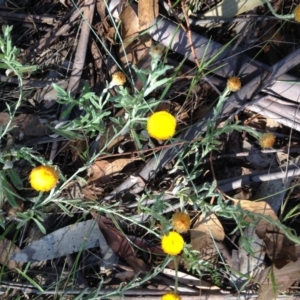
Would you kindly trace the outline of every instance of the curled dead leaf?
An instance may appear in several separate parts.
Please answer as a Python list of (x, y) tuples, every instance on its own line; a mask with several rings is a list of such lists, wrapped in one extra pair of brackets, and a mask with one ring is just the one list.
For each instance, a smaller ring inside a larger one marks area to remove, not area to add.
[(106, 182), (110, 179), (110, 175), (115, 174), (121, 171), (126, 166), (130, 163), (138, 159), (136, 158), (124, 158), (120, 159), (117, 159), (110, 162), (106, 160), (100, 160), (96, 161), (89, 167), (87, 171), (89, 177), (87, 181), (89, 183), (96, 180), (101, 179), (102, 182)]
[[(97, 222), (100, 229), (103, 234), (108, 245), (112, 250), (116, 254), (125, 259), (135, 272), (138, 273), (142, 272), (143, 273), (147, 272), (150, 270), (149, 266), (145, 264), (143, 260), (137, 257), (135, 253), (134, 246), (130, 243), (128, 238), (121, 232), (116, 228), (112, 220), (98, 214), (94, 212), (91, 212), (92, 216)], [(138, 245), (141, 246), (141, 244)]]
[(208, 259), (216, 252), (215, 241), (222, 241), (225, 237), (225, 233), (223, 227), (217, 217), (214, 213), (211, 213), (207, 215), (202, 214), (198, 216), (195, 223), (193, 227), (190, 231), (192, 248), (196, 250), (201, 251), (204, 256)]

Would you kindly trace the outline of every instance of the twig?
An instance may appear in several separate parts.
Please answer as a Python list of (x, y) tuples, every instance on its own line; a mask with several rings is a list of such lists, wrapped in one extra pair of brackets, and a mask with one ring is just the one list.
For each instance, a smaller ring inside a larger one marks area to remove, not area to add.
[[(84, 295), (91, 293), (95, 296), (95, 295), (99, 296), (104, 295), (114, 294), (115, 296), (120, 294), (127, 295), (135, 296), (135, 300), (137, 297), (145, 295), (146, 296), (155, 295), (160, 296), (166, 293), (164, 290), (156, 290), (144, 288), (139, 288), (121, 291), (120, 288), (104, 288), (100, 290), (93, 288), (77, 289), (73, 288), (59, 289), (50, 289), (46, 286), (41, 286), (45, 291), (41, 291), (33, 285), (27, 284), (20, 284), (13, 282), (6, 281), (2, 281), (0, 287), (1, 288), (9, 288), (17, 290), (21, 290), (26, 293), (42, 294), (47, 295), (67, 294), (72, 295), (76, 295), (80, 294)], [(199, 292), (184, 292), (183, 295), (188, 295), (195, 296), (199, 294)], [(119, 299), (124, 299), (123, 297)]]
[(198, 68), (200, 68), (200, 64), (198, 59), (196, 53), (192, 39), (192, 36), (190, 26), (189, 19), (186, 12), (185, 1), (186, 0), (181, 0), (181, 5), (185, 20), (186, 20), (186, 29), (187, 27), (186, 33), (190, 46), (192, 54), (193, 54), (193, 58)]
[(90, 28), (92, 23), (94, 12), (95, 5), (95, 1), (91, 0), (85, 0), (84, 8), (83, 13), (83, 21), (81, 29), (81, 33), (76, 52), (74, 62), (73, 68), (70, 79), (68, 87), (68, 91), (74, 96), (77, 91), (82, 73), (85, 61), (88, 42), (90, 32)]
[(50, 25), (55, 25), (58, 21), (55, 17), (34, 15), (30, 14), (14, 13), (9, 12), (5, 11), (0, 11), (0, 17), (4, 19), (5, 20), (11, 20), (21, 22), (19, 21), (33, 23), (38, 23)]
[(288, 171), (283, 173), (282, 169), (272, 170), (271, 172), (267, 173), (268, 171), (259, 172), (251, 174), (244, 175), (237, 177), (218, 181), (217, 184), (218, 184), (218, 188), (223, 192), (227, 192), (236, 189), (254, 182), (263, 182), (268, 181), (285, 178), (291, 177), (298, 176), (300, 175), (300, 170), (299, 166), (295, 167), (294, 165), (292, 169), (291, 170), (291, 165), (290, 168), (286, 170)]
[[(72, 96), (74, 96), (78, 89), (85, 61), (88, 42), (90, 31), (90, 27), (92, 23), (94, 13), (95, 3), (93, 0), (85, 0), (84, 8), (83, 13), (83, 22), (81, 28), (81, 33), (79, 41), (74, 60), (73, 70), (72, 71), (68, 86), (68, 91), (70, 91)], [(58, 144), (57, 142), (54, 142), (51, 147), (50, 160), (53, 160), (57, 152)], [(64, 111), (67, 107), (63, 107), (60, 117), (60, 121), (64, 121), (68, 119), (69, 116), (63, 116)]]
[(181, 17), (180, 19), (176, 13), (175, 13), (173, 9), (172, 4), (170, 1), (171, 0), (168, 0), (169, 6), (169, 10), (172, 14), (173, 16), (181, 27), (184, 32), (188, 31), (187, 30), (183, 24), (182, 25)]

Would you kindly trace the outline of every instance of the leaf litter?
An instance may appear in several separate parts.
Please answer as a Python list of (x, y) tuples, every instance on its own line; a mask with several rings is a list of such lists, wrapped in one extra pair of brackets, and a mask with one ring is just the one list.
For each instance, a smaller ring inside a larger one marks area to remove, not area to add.
[[(203, 138), (196, 135), (188, 145), (184, 138), (163, 145), (143, 135), (141, 123), (136, 127), (142, 148), (135, 145), (133, 136), (127, 132), (114, 138), (116, 130), (121, 130), (124, 123), (115, 124), (109, 119), (105, 120), (106, 132), (99, 135), (98, 141), (79, 131), (61, 142), (48, 134), (52, 134), (51, 121), (60, 118), (55, 92), (49, 87), (37, 89), (38, 95), (19, 108), (10, 125), (11, 130), (4, 140), (5, 150), (21, 145), (34, 137), (39, 137), (41, 141), (33, 146), (34, 155), (39, 155), (38, 163), (43, 163), (50, 159), (60, 166), (64, 180), (72, 178), (68, 185), (46, 203), (50, 204), (45, 211), (39, 204), (43, 202), (26, 185), (27, 176), (33, 164), (32, 155), (23, 154), (31, 164), (24, 163), (23, 172), (17, 171), (18, 180), (12, 180), (8, 171), (2, 170), (1, 177), (10, 180), (6, 187), (25, 203), (13, 200), (12, 195), (1, 194), (2, 209), (6, 218), (1, 223), (3, 236), (0, 242), (1, 264), (9, 270), (12, 288), (16, 269), (22, 269), (23, 262), (34, 261), (46, 261), (42, 268), (52, 264), (56, 267), (61, 266), (65, 256), (70, 271), (74, 266), (71, 258), (78, 253), (81, 265), (86, 271), (85, 278), (91, 285), (96, 281), (91, 277), (99, 271), (101, 275), (110, 277), (105, 287), (115, 287), (117, 278), (123, 283), (158, 269), (165, 256), (160, 246), (160, 239), (152, 232), (162, 232), (170, 229), (170, 213), (184, 209), (194, 218), (191, 230), (183, 235), (192, 252), (185, 252), (180, 255), (178, 272), (174, 271), (175, 265), (169, 262), (162, 274), (167, 270), (173, 279), (179, 275), (179, 291), (188, 291), (190, 297), (204, 289), (226, 288), (234, 294), (238, 287), (245, 289), (255, 287), (259, 298), (271, 299), (287, 291), (299, 278), (298, 263), (299, 249), (296, 245), (299, 241), (285, 225), (297, 230), (297, 216), (283, 225), (282, 218), (288, 209), (297, 205), (297, 197), (288, 201), (289, 195), (280, 191), (294, 183), (293, 190), (297, 194), (296, 178), (278, 185), (277, 193), (281, 194), (280, 200), (275, 200), (271, 195), (275, 189), (262, 189), (261, 196), (253, 196), (260, 188), (254, 181), (231, 192), (247, 195), (248, 199), (262, 199), (266, 201), (238, 200), (220, 193), (225, 199), (221, 201), (208, 193), (202, 203), (204, 207), (193, 202), (192, 198), (201, 198), (201, 194), (194, 195), (189, 186), (188, 192), (182, 193), (187, 186), (176, 179), (183, 178), (183, 171), (176, 165), (177, 143), (189, 147)], [(125, 6), (119, 16), (121, 23), (119, 30), (123, 45), (115, 38), (117, 30), (104, 7), (97, 4), (98, 14), (93, 15), (95, 27), (105, 47), (92, 35), (95, 48), (87, 55), (86, 72), (82, 76), (80, 86), (89, 82), (91, 86), (98, 87), (105, 82), (117, 67), (116, 63), (106, 59), (105, 48), (112, 45), (111, 52), (129, 71), (130, 65), (149, 66), (149, 49), (153, 41), (162, 42), (165, 32), (174, 38), (172, 45), (164, 45), (164, 52), (170, 48), (174, 52), (168, 55), (168, 63), (178, 67), (182, 60), (181, 54), (188, 56), (193, 46), (185, 42), (176, 42), (175, 32), (161, 31), (160, 41), (152, 33), (140, 34), (158, 15), (157, 1), (140, 1), (137, 11), (134, 4)], [(231, 133), (226, 132), (215, 139), (219, 140), (210, 151), (211, 155), (210, 165), (206, 163), (199, 164), (196, 175), (189, 182), (194, 186), (202, 185), (220, 178), (230, 179), (229, 174), (223, 170), (233, 170), (237, 174), (242, 174), (242, 169), (252, 174), (260, 170), (268, 174), (278, 156), (272, 155), (262, 155), (254, 137), (244, 132), (234, 131), (234, 144), (229, 142)], [(25, 32), (20, 33), (23, 60), (28, 63), (45, 65), (45, 69), (39, 74), (32, 73), (28, 75), (34, 80), (41, 82), (51, 80), (56, 81), (71, 77), (71, 66), (64, 67), (73, 60), (68, 55), (76, 49), (75, 34), (80, 22), (74, 22), (80, 14), (70, 14), (72, 22), (64, 24), (58, 32), (49, 22), (44, 24), (47, 33), (42, 39), (34, 34), (29, 35), (31, 47), (24, 43)], [(206, 116), (210, 105), (214, 102), (216, 90), (222, 90), (227, 79), (218, 70), (214, 70), (218, 76), (206, 77), (205, 83), (198, 77), (194, 83), (199, 93), (192, 94), (187, 87), (197, 75), (191, 71), (191, 62), (183, 63), (181, 77), (176, 79), (176, 87), (169, 90), (157, 89), (149, 96), (159, 98), (163, 92), (169, 106), (177, 107), (175, 113), (180, 124), (180, 133)], [(243, 123), (255, 127), (258, 133), (270, 130), (271, 119), (266, 117), (270, 112), (261, 111), (261, 116), (247, 109), (235, 116)], [(47, 233), (26, 245), (23, 239), (34, 240), (32, 228), (38, 224), (39, 219), (34, 213), (42, 216), (57, 214), (68, 221), (70, 225), (62, 227), (54, 222), (47, 229)], [(290, 128), (275, 123), (275, 131), (277, 138), (276, 150), (289, 145), (298, 146), (299, 136), (295, 130), (290, 136)], [(239, 26), (234, 29), (215, 23), (224, 34), (223, 39), (205, 25), (195, 31), (224, 44), (231, 38), (227, 33), (239, 35)], [(204, 148), (199, 147), (181, 159), (190, 174)], [(66, 16), (73, 10), (68, 0), (56, 6), (45, 1), (53, 14), (57, 13), (56, 9)], [(166, 288), (175, 287), (166, 277), (157, 277), (161, 282), (157, 286), (154, 277), (148, 280), (155, 287)], [(10, 115), (3, 105), (0, 114), (0, 125), (2, 130), (10, 121)], [(21, 219), (27, 217), (27, 209), (29, 213), (27, 226), (18, 228), (16, 237), (7, 225), (13, 224), (16, 228)], [(126, 114), (112, 105), (106, 105), (115, 118), (126, 118)], [(96, 58), (103, 59), (105, 67), (97, 75), (92, 69), (97, 66)], [(91, 160), (87, 166), (86, 161), (106, 146), (104, 156)], [(188, 37), (190, 28), (182, 21), (180, 34)], [(135, 179), (140, 179), (139, 191), (124, 183), (129, 179), (134, 185)], [(174, 150), (165, 164), (161, 152), (166, 150)], [(73, 110), (70, 119), (83, 114), (83, 107)], [(249, 159), (236, 159), (241, 150), (249, 153)], [(154, 161), (138, 153), (153, 151)], [(32, 7), (38, 15), (44, 13), (40, 4)], [(150, 289), (145, 283), (139, 295), (147, 295)], [(183, 12), (179, 6), (169, 10), (175, 15)], [(241, 1), (237, 1), (230, 13), (240, 9)], [(220, 4), (208, 10), (207, 15), (213, 15)], [(234, 218), (225, 209), (231, 209), (241, 218)], [(274, 201), (279, 201), (282, 211), (273, 208)], [(287, 155), (285, 159), (297, 166), (297, 161)], [(152, 173), (139, 168), (151, 164)], [(119, 154), (118, 148), (121, 144), (129, 147)], [(250, 9), (258, 6), (257, 1), (249, 1)], [(141, 224), (137, 221), (142, 214), (148, 217)], [(29, 275), (39, 271), (33, 263)], [(275, 44), (285, 57), (281, 44), (274, 40)], [(252, 74), (242, 74), (244, 84)], [(273, 39), (274, 29), (270, 32), (266, 43)], [(51, 69), (56, 63), (58, 67), (54, 77)], [(148, 196), (150, 205), (140, 206)], [(92, 211), (98, 204), (103, 209), (99, 212)], [(265, 55), (275, 56), (273, 51), (264, 51)], [(262, 6), (255, 11), (259, 14), (265, 12)], [(124, 268), (129, 268), (127, 274), (119, 275)], [(11, 156), (11, 164), (21, 158)], [(163, 167), (152, 168), (157, 162), (162, 163)], [(92, 219), (84, 221), (80, 218), (92, 215)], [(194, 16), (189, 14), (185, 20), (193, 21)], [(119, 219), (120, 214), (125, 218), (127, 226)], [(192, 264), (190, 260), (192, 253), (197, 253)], [(197, 10), (194, 2), (190, 1), (191, 9)], [(278, 158), (274, 165), (283, 167)], [(134, 78), (140, 88), (142, 80)], [(13, 141), (9, 143), (9, 134), (13, 134)], [(134, 87), (127, 85), (128, 90), (134, 91)], [(111, 93), (115, 94), (119, 91), (112, 88)], [(252, 47), (241, 42), (244, 48)], [(47, 68), (48, 61), (55, 63)], [(235, 154), (227, 159), (228, 152)], [(220, 276), (226, 272), (229, 277)], [(295, 98), (284, 96), (291, 101)], [(112, 212), (117, 212), (117, 220)], [(172, 76), (171, 72), (163, 76)], [(48, 142), (42, 142), (46, 136)], [(9, 79), (2, 77), (2, 82)], [(224, 268), (224, 261), (229, 269)]]

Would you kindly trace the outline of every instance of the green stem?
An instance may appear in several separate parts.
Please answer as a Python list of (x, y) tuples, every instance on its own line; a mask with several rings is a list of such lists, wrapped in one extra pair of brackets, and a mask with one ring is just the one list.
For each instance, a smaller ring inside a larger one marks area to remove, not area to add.
[(285, 15), (280, 15), (276, 13), (269, 0), (265, 0), (262, 2), (266, 3), (268, 7), (274, 16), (280, 19), (285, 20), (294, 18), (294, 13)]

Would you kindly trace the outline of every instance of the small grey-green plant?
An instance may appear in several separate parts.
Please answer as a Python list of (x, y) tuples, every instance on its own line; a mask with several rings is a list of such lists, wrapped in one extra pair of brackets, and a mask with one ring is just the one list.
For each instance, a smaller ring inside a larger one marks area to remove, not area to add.
[(96, 136), (99, 133), (104, 133), (105, 129), (105, 118), (111, 113), (105, 109), (105, 104), (107, 104), (107, 101), (102, 102), (95, 94), (94, 92), (91, 92), (87, 84), (84, 87), (81, 95), (78, 99), (74, 99), (71, 94), (63, 89), (57, 84), (52, 84), (56, 92), (58, 97), (57, 102), (65, 106), (66, 108), (62, 114), (62, 119), (69, 115), (72, 110), (76, 107), (78, 108), (77, 115), (79, 116), (70, 121), (64, 121), (60, 123), (55, 126), (54, 131), (62, 135), (67, 138), (75, 139), (82, 138), (86, 135), (92, 138)]
[[(23, 78), (24, 74), (30, 73), (38, 69), (36, 66), (24, 65), (19, 61), (19, 49), (13, 45), (11, 34), (14, 27), (2, 25), (2, 34), (0, 34), (0, 68), (6, 70), (7, 76), (16, 76), (18, 80), (19, 94), (18, 100), (12, 105), (5, 103), (9, 118), (8, 123), (0, 126), (0, 147), (3, 146), (3, 139), (12, 128), (11, 124), (17, 111), (21, 104), (23, 97)], [(13, 167), (14, 161), (22, 157), (22, 150), (17, 150), (7, 147), (7, 149), (0, 149), (0, 163), (1, 167), (0, 176), (0, 208), (6, 200), (13, 207), (17, 207), (16, 198), (22, 199), (13, 189), (10, 183), (11, 182), (16, 189), (21, 190), (23, 186), (21, 179)], [(0, 217), (0, 226), (4, 228), (4, 220), (2, 214)]]
[(6, 105), (7, 110), (10, 114), (10, 118), (8, 123), (1, 131), (0, 142), (0, 146), (2, 139), (7, 133), (11, 128), (11, 124), (14, 116), (19, 106), (20, 106), (23, 94), (23, 82), (22, 75), (25, 73), (32, 72), (38, 69), (36, 66), (32, 66), (24, 65), (18, 60), (19, 50), (16, 46), (13, 46), (11, 34), (13, 27), (4, 25), (2, 27), (2, 35), (0, 35), (0, 68), (5, 69), (7, 74), (17, 76), (19, 84), (19, 97), (17, 102), (12, 106)]
[[(164, 87), (171, 88), (166, 84), (173, 81), (174, 75), (169, 77), (162, 78), (163, 75), (173, 67), (166, 65), (161, 61), (159, 56), (154, 56), (151, 61), (151, 69), (139, 69), (133, 65), (134, 71), (143, 84), (139, 91), (134, 87), (132, 92), (129, 88), (122, 86), (115, 87), (117, 95), (112, 97), (109, 92), (109, 88), (115, 86), (110, 82), (99, 97), (95, 93), (91, 92), (86, 85), (79, 99), (75, 99), (66, 91), (54, 83), (53, 86), (57, 93), (58, 99), (57, 101), (67, 107), (63, 114), (67, 116), (74, 107), (79, 107), (79, 116), (72, 120), (59, 123), (53, 128), (57, 133), (69, 138), (74, 138), (82, 133), (91, 137), (93, 137), (99, 133), (105, 133), (107, 122), (112, 121), (115, 125), (115, 135), (110, 139), (113, 140), (118, 136), (123, 135), (129, 132), (137, 145), (138, 149), (142, 148), (140, 141), (142, 136), (137, 134), (137, 130), (141, 124), (145, 124), (147, 113), (152, 110), (160, 103), (162, 99), (149, 98), (149, 96), (154, 90)], [(113, 103), (114, 107), (124, 109), (125, 113), (120, 117), (113, 117), (108, 109), (109, 103)]]

